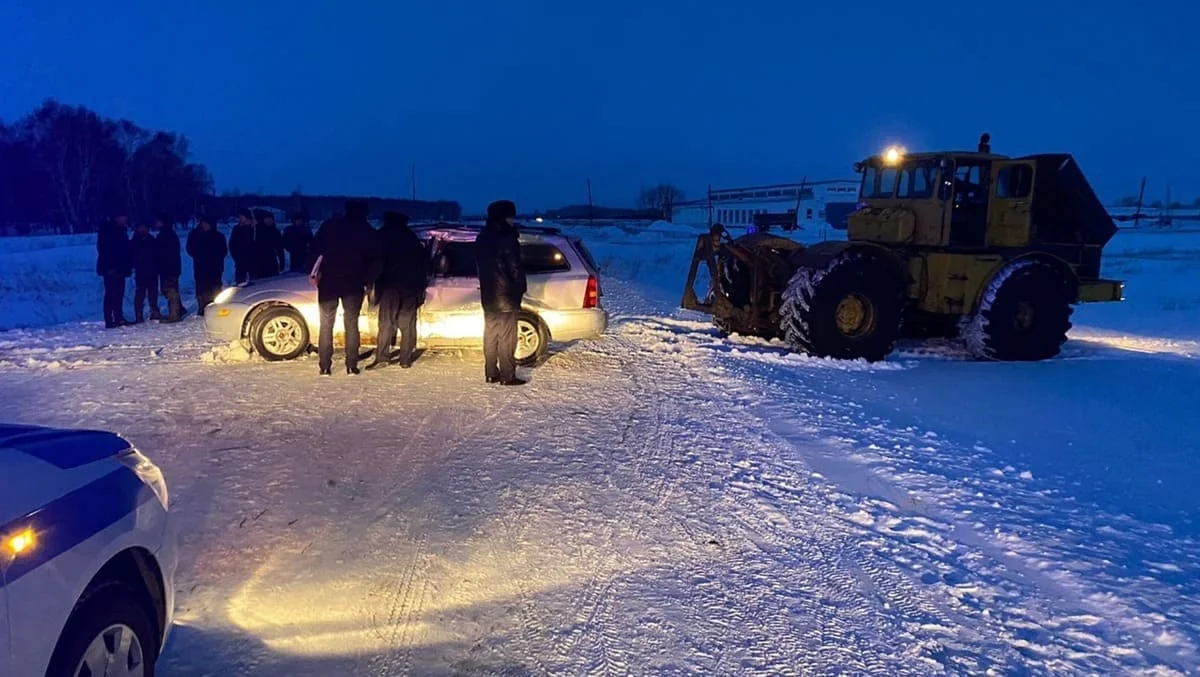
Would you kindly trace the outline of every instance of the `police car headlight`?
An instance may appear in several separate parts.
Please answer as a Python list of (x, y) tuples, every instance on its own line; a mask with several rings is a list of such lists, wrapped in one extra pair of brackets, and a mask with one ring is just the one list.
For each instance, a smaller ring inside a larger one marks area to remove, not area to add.
[(237, 287), (227, 287), (217, 294), (213, 301), (216, 304), (222, 304), (231, 300), (237, 291)]
[(135, 449), (131, 449), (117, 457), (118, 461), (135, 472), (138, 477), (153, 491), (164, 509), (168, 508), (169, 499), (167, 486), (163, 475), (159, 467)]

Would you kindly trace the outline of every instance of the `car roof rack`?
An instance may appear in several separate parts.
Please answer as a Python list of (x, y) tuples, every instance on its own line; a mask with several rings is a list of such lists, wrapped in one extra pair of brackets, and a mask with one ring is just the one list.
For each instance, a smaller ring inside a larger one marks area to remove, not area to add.
[[(481, 224), (466, 224), (459, 222), (436, 222), (432, 223), (424, 223), (411, 225), (413, 230), (424, 230), (453, 229), (473, 231), (481, 230), (485, 227)], [(519, 232), (535, 234), (556, 235), (560, 235), (562, 231), (558, 228), (546, 226), (530, 226), (518, 223), (516, 227)]]

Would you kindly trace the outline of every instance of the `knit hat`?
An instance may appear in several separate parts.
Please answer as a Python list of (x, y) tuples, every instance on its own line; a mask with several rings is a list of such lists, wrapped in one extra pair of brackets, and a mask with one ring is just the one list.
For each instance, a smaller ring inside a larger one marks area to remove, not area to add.
[(515, 205), (512, 201), (506, 200), (500, 200), (490, 203), (487, 209), (487, 214), (488, 220), (493, 220), (502, 221), (509, 218), (515, 218), (517, 215), (517, 210)]
[(384, 213), (383, 217), (384, 225), (390, 227), (407, 227), (409, 223), (409, 218), (407, 215), (397, 211), (389, 211)]

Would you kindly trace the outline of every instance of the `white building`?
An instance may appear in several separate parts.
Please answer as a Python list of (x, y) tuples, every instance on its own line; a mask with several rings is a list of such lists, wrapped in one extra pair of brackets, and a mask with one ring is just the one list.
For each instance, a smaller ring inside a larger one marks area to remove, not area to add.
[(679, 203), (672, 208), (672, 221), (680, 223), (704, 225), (719, 223), (728, 227), (744, 227), (751, 224), (756, 214), (779, 214), (794, 213), (796, 226), (810, 230), (829, 227), (843, 231), (846, 227), (846, 217), (855, 209), (860, 183), (856, 180), (831, 180), (824, 181), (724, 189), (711, 189), (707, 198)]

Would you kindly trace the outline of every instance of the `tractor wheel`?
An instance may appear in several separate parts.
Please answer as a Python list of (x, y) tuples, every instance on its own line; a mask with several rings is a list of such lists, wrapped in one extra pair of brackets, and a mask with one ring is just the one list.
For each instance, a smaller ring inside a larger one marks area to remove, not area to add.
[(969, 351), (978, 358), (1005, 361), (1039, 361), (1058, 355), (1071, 327), (1070, 317), (1073, 312), (1071, 282), (1054, 267), (1036, 260), (1021, 260), (1005, 268), (991, 280), (985, 289), (976, 312), (964, 319), (960, 332)]
[(900, 332), (902, 321), (902, 286), (891, 272), (876, 259), (855, 252), (835, 259), (827, 267), (818, 270), (802, 267), (792, 276), (784, 293), (780, 311), (781, 329), (786, 342), (795, 349), (815, 356), (874, 361), (881, 360), (891, 352)]

